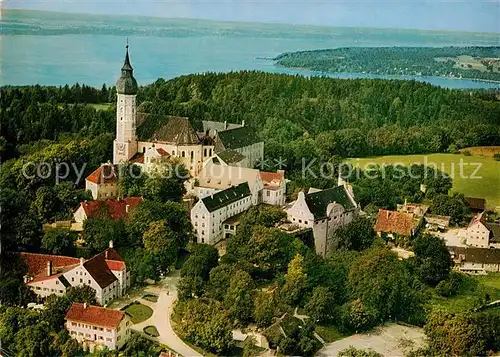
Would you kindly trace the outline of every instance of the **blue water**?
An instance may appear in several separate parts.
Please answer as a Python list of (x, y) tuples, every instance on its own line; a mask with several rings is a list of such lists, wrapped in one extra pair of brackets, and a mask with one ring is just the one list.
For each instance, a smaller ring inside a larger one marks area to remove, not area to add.
[[(278, 73), (299, 73), (305, 75), (324, 75), (307, 71), (292, 70), (275, 66), (273, 61), (258, 58), (272, 58), (283, 52), (350, 46), (434, 46), (499, 45), (499, 34), (486, 34), (355, 28), (344, 28), (262, 24), (230, 23), (196, 20), (119, 17), (100, 15), (74, 15), (25, 11), (4, 11), (2, 15), (1, 60), (2, 72), (1, 85), (21, 85), (28, 84), (57, 85), (72, 84), (78, 82), (93, 86), (112, 85), (118, 76), (123, 61), (126, 38), (129, 37), (131, 60), (139, 84), (148, 84), (161, 77), (168, 79), (185, 74), (207, 72), (222, 72), (242, 70), (259, 70)], [(500, 88), (497, 83), (436, 77), (387, 76), (341, 73), (329, 76), (341, 78), (392, 78), (417, 79), (448, 88)]]

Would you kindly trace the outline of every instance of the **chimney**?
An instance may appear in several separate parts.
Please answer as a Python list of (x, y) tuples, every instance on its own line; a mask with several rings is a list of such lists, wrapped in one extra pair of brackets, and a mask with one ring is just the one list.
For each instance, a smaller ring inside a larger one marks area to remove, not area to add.
[(126, 213), (130, 213), (129, 212), (130, 205), (128, 203), (125, 208), (126, 208)]
[(51, 261), (47, 261), (47, 276), (51, 276), (52, 274), (52, 263)]
[(227, 130), (227, 121), (224, 121), (224, 130)]
[(82, 257), (80, 257), (80, 265), (83, 265), (84, 261), (84, 258)]
[(109, 243), (109, 248), (113, 248), (114, 247), (113, 244), (113, 240), (110, 240)]
[(108, 250), (105, 250), (105, 259), (108, 259)]
[(241, 124), (243, 128), (245, 125), (245, 120), (242, 120), (242, 124)]
[(390, 212), (388, 211), (390, 210), (386, 210), (386, 216), (388, 220), (389, 218)]
[(83, 308), (86, 309), (87, 309), (87, 305), (88, 306), (86, 301), (85, 303), (84, 301)]

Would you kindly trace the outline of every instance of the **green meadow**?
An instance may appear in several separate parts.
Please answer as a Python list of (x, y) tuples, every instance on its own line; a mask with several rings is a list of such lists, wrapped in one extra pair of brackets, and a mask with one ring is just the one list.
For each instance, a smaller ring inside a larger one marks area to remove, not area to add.
[(393, 165), (397, 164), (407, 166), (413, 164), (425, 164), (430, 166), (434, 166), (452, 176), (453, 180), (453, 191), (462, 193), (466, 196), (486, 198), (487, 207), (496, 209), (500, 209), (500, 162), (488, 157), (474, 156), (467, 156), (460, 154), (432, 154), (428, 155), (407, 155), (385, 156), (371, 158), (351, 159), (350, 163), (363, 169), (367, 168), (371, 165)]

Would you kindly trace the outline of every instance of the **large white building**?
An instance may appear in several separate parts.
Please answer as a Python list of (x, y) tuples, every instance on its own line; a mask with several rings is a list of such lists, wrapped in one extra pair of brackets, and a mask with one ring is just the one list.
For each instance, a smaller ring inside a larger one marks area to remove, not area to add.
[(193, 179), (186, 183), (187, 191), (200, 199), (191, 210), (191, 220), (197, 236), (200, 243), (214, 244), (235, 234), (238, 221), (231, 218), (245, 211), (252, 206), (264, 203), (281, 206), (285, 204), (286, 182), (283, 170), (276, 172), (262, 172), (256, 169), (227, 165), (216, 158), (212, 158), (202, 169), (196, 179)]
[(287, 219), (293, 224), (299, 227), (312, 229), (314, 238), (316, 253), (323, 256), (327, 256), (331, 250), (331, 239), (336, 229), (350, 223), (358, 213), (359, 209), (351, 189), (346, 183), (329, 189), (321, 190), (311, 188), (307, 194), (300, 192), (297, 199), (287, 211)]
[(223, 154), (224, 151), (230, 150), (237, 153), (240, 160), (247, 166), (252, 167), (263, 158), (264, 143), (257, 137), (252, 129), (243, 124), (232, 124), (204, 121), (199, 129), (204, 131), (196, 131), (188, 118), (175, 116), (163, 116), (137, 112), (137, 105), (136, 98), (138, 87), (136, 80), (133, 75), (133, 69), (131, 65), (127, 46), (125, 61), (121, 71), (121, 75), (116, 84), (117, 95), (116, 130), (116, 138), (114, 142), (113, 157), (113, 164), (132, 162), (142, 166), (148, 172), (156, 159), (162, 157), (178, 157), (194, 178), (201, 169), (203, 162), (217, 154), (227, 157), (232, 156)]
[(71, 337), (77, 340), (86, 349), (92, 351), (106, 347), (110, 350), (120, 349), (127, 341), (131, 334), (130, 328), (131, 322), (124, 312), (85, 304), (87, 303), (73, 303), (67, 312), (65, 318), (65, 327)]
[(127, 269), (125, 262), (113, 248), (110, 241), (110, 247), (101, 253), (89, 259), (43, 254), (19, 252), (22, 259), (28, 268), (28, 272), (25, 278), (25, 284), (32, 289), (33, 292), (42, 297), (46, 297), (52, 294), (60, 296), (64, 295), (67, 288), (72, 286), (87, 285), (96, 290), (96, 299), (100, 305), (104, 305), (116, 298), (123, 296), (125, 292), (130, 285), (130, 273)]
[(248, 182), (244, 182), (237, 185), (204, 197), (199, 200), (191, 210), (191, 221), (194, 227), (198, 243), (214, 244), (226, 238), (228, 234), (235, 233), (229, 229), (229, 231), (224, 231), (224, 222), (234, 216), (247, 210), (253, 205), (252, 200), (252, 195)]

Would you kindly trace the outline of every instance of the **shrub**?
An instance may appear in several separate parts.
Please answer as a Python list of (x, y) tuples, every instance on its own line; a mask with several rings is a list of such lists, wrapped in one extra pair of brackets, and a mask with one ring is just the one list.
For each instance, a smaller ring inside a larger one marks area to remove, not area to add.
[(445, 297), (450, 297), (456, 294), (459, 288), (461, 282), (461, 278), (460, 274), (455, 272), (451, 272), (446, 280), (443, 280), (438, 283), (435, 289), (435, 292), (439, 295)]

